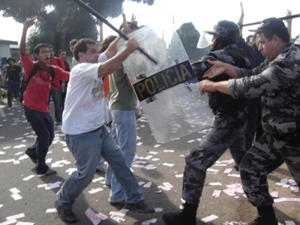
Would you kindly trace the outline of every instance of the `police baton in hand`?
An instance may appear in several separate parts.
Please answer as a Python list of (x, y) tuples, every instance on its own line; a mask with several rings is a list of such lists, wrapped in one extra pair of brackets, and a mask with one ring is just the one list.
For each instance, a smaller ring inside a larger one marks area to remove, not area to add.
[[(116, 32), (123, 38), (126, 40), (130, 39), (122, 32), (116, 28), (111, 24), (103, 17), (97, 12), (92, 8), (85, 3), (80, 0), (73, 0), (89, 12), (100, 20), (107, 25)], [(154, 63), (157, 64), (157, 61), (155, 60), (141, 48), (139, 46), (138, 50)]]
[[(283, 20), (296, 18), (299, 17), (300, 17), (300, 14), (297, 14), (293, 15), (277, 18)], [(257, 25), (255, 24), (259, 24), (263, 21), (258, 21), (260, 22), (255, 22), (241, 25), (244, 27), (247, 26)]]

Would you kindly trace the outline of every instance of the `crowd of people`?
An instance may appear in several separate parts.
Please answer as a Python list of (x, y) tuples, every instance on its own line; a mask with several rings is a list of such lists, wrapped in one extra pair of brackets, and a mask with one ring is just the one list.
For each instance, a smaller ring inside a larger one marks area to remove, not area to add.
[[(18, 101), (20, 97), (20, 87), (21, 87), (25, 77), (24, 67), (22, 66), (20, 58), (8, 57), (9, 58), (4, 57), (3, 60), (5, 60), (3, 64), (0, 68), (0, 87), (7, 90), (7, 107), (12, 107), (13, 100)], [(65, 81), (59, 81), (58, 79), (57, 84), (52, 84), (54, 90), (50, 91), (49, 102), (53, 101), (54, 103), (55, 111), (54, 116), (55, 114), (56, 124), (61, 126), (62, 108), (63, 110), (64, 101), (66, 90), (66, 85)], [(66, 71), (70, 71), (70, 67), (66, 59), (67, 55), (66, 50), (62, 49), (58, 51), (58, 58), (54, 56), (55, 50), (53, 46), (49, 45), (51, 52), (51, 60), (49, 65), (57, 65)], [(29, 54), (30, 59), (34, 62), (34, 54)]]
[[(218, 22), (213, 30), (206, 32), (213, 36), (210, 53), (191, 65), (199, 80), (199, 94), (208, 94), (209, 105), (214, 115), (211, 127), (203, 140), (186, 155), (182, 191), (182, 197), (185, 202), (181, 211), (176, 213), (168, 212), (163, 215), (163, 221), (169, 225), (195, 225), (197, 212), (206, 177), (206, 171), (229, 149), (235, 162), (234, 166), (240, 173), (244, 191), (251, 203), (257, 208), (258, 215), (250, 225), (278, 225), (272, 204), (273, 200), (268, 191), (267, 175), (285, 162), (296, 182), (300, 187), (300, 79), (300, 38), (296, 39), (294, 43), (290, 43), (290, 33), (282, 20), (274, 18), (265, 19), (253, 35), (244, 41), (242, 37), (242, 16), (238, 23), (225, 20)], [(123, 51), (118, 51), (117, 46), (120, 36), (108, 36), (98, 50), (94, 40), (84, 38), (79, 40), (73, 39), (68, 43), (73, 56), (71, 66), (66, 60), (66, 51), (62, 49), (58, 51), (58, 57), (55, 57), (55, 48), (48, 44), (37, 44), (34, 49), (35, 62), (26, 51), (26, 42), (27, 30), (36, 23), (37, 17), (25, 20), (20, 45), (20, 67), (14, 58), (7, 59), (7, 70), (8, 107), (12, 107), (12, 97), (18, 95), (20, 84), (20, 75), (23, 68), (27, 84), (22, 101), (26, 118), (37, 135), (36, 142), (25, 151), (34, 164), (36, 174), (49, 176), (57, 173), (46, 164), (46, 156), (54, 137), (54, 121), (49, 111), (49, 100), (53, 99), (55, 124), (61, 125), (67, 145), (75, 160), (77, 169), (65, 181), (57, 194), (56, 205), (57, 212), (63, 221), (72, 223), (78, 220), (72, 209), (75, 200), (91, 182), (97, 170), (106, 173), (105, 184), (111, 188), (108, 203), (144, 213), (154, 213), (154, 208), (147, 205), (136, 179), (130, 168), (136, 151), (136, 121), (139, 117), (136, 96), (122, 62), (140, 46), (134, 38), (129, 38)], [(120, 28), (126, 35), (139, 29), (134, 15), (129, 23), (123, 13), (123, 22)], [(202, 64), (208, 62), (212, 67), (206, 71), (201, 70)], [(107, 169), (103, 166), (105, 160), (109, 165)]]

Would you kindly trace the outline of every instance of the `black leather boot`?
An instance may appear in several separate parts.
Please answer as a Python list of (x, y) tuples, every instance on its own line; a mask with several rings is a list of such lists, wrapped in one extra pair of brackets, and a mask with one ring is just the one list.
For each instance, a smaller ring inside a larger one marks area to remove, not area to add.
[(271, 204), (270, 206), (265, 206), (257, 207), (258, 214), (256, 217), (249, 225), (277, 225), (278, 223), (275, 214), (274, 209)]
[(196, 216), (198, 205), (193, 205), (186, 203), (185, 203), (182, 211), (175, 213), (165, 213), (162, 218), (164, 222), (168, 225), (196, 225)]

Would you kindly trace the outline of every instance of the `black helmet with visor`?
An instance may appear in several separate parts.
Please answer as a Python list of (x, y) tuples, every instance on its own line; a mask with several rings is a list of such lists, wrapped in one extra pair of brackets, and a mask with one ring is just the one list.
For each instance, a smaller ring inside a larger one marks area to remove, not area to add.
[(206, 31), (206, 33), (213, 35), (213, 42), (215, 39), (215, 44), (212, 50), (216, 50), (221, 49), (226, 46), (230, 44), (235, 43), (238, 39), (240, 35), (239, 26), (235, 23), (231, 21), (223, 20), (224, 21), (219, 21), (215, 26), (213, 31)]

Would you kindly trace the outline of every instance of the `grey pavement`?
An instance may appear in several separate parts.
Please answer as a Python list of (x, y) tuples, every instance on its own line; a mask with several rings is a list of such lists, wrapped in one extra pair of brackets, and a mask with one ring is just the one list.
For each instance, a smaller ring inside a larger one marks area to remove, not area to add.
[[(55, 195), (61, 184), (75, 167), (73, 158), (67, 147), (59, 126), (55, 127), (55, 138), (47, 156), (48, 163), (51, 168), (57, 170), (57, 175), (46, 177), (37, 177), (33, 170), (34, 166), (30, 159), (24, 154), (25, 149), (35, 142), (35, 135), (25, 118), (22, 106), (17, 102), (13, 102), (13, 108), (5, 108), (5, 100), (0, 100), (0, 179), (1, 183), (0, 190), (0, 225), (7, 224), (34, 224), (38, 225), (45, 224), (60, 225), (65, 223), (61, 221), (54, 209)], [(110, 212), (117, 212), (121, 210), (112, 206), (108, 203), (109, 190), (103, 183), (103, 174), (96, 173), (94, 180), (84, 191), (75, 202), (73, 209), (79, 220), (74, 224), (86, 225), (93, 224), (85, 214), (86, 209), (90, 208), (96, 213), (103, 213), (109, 218), (99, 223), (104, 225), (117, 224), (131, 225), (144, 224), (152, 224), (163, 225), (162, 216), (163, 212), (178, 211), (181, 203), (181, 197), (182, 175), (184, 167), (184, 157), (192, 147), (198, 144), (207, 130), (200, 131), (177, 140), (166, 144), (160, 144), (155, 141), (147, 123), (146, 118), (142, 117), (138, 122), (138, 144), (135, 162), (132, 169), (141, 186), (146, 202), (158, 210), (152, 214), (143, 214), (135, 212), (129, 212), (123, 217), (110, 216)], [(219, 224), (235, 221), (244, 222), (249, 222), (256, 216), (256, 210), (241, 193), (239, 173), (232, 169), (232, 160), (230, 155), (227, 151), (208, 172), (206, 181), (197, 216), (197, 224)], [(300, 194), (293, 192), (288, 184), (282, 185), (285, 181), (290, 180), (291, 176), (284, 164), (269, 176), (270, 191), (278, 195), (274, 204), (277, 217), (282, 224), (300, 224)], [(216, 218), (209, 223), (200, 220), (209, 216)], [(50, 103), (50, 111), (53, 112), (53, 105)], [(148, 220), (153, 220), (147, 223), (142, 223)]]

